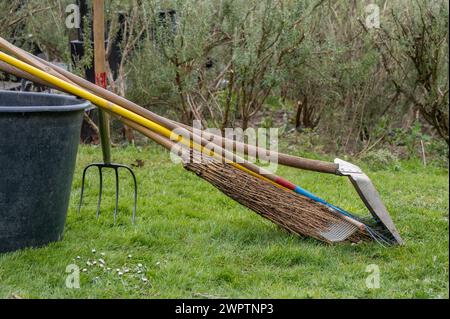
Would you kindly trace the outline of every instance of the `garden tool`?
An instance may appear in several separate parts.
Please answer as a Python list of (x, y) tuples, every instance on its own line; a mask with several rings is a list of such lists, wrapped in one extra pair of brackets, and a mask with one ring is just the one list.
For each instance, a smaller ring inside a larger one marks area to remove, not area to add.
[[(348, 177), (356, 190), (359, 196), (372, 215), (376, 226), (384, 231), (383, 233), (399, 244), (404, 243), (398, 232), (378, 192), (368, 176), (357, 166), (341, 159), (335, 158), (334, 163), (303, 158), (275, 152), (259, 147), (235, 141), (231, 141), (218, 135), (215, 135), (206, 131), (202, 131), (202, 135), (214, 144), (224, 146), (226, 142), (233, 146), (233, 149), (242, 150), (245, 155), (254, 154), (258, 154), (258, 158), (263, 159), (276, 157), (279, 164), (296, 168), (323, 173), (325, 173)], [(185, 128), (192, 131), (191, 127), (178, 123)], [(324, 200), (318, 198), (319, 203)], [(335, 207), (339, 211), (343, 210)], [(303, 194), (308, 197), (312, 197), (305, 194)]]
[[(361, 232), (366, 236), (378, 241), (382, 240), (386, 243), (392, 243), (369, 226), (359, 221), (354, 217), (347, 213), (340, 212), (336, 207), (323, 201), (319, 201), (318, 198), (282, 178), (264, 170), (251, 163), (243, 161), (241, 165), (231, 161), (224, 164), (227, 169), (232, 167), (245, 173), (247, 177), (251, 176), (265, 182), (264, 185), (272, 185), (286, 192), (300, 194), (301, 196), (291, 198), (293, 203), (300, 197), (313, 202), (315, 206), (321, 207), (322, 215), (326, 207), (325, 223), (320, 226), (321, 231), (317, 234), (317, 226), (314, 233), (308, 233), (308, 226), (309, 218), (298, 220), (300, 227), (296, 233), (309, 235), (328, 242), (342, 241), (351, 238), (357, 232)], [(126, 124), (131, 121), (134, 125), (139, 125), (158, 133), (167, 138), (172, 137), (172, 132), (167, 128), (107, 100), (60, 79), (41, 70), (0, 52), (0, 59), (47, 82), (75, 95), (86, 99), (115, 115)], [(274, 204), (266, 202), (267, 206), (257, 208), (252, 206), (255, 200), (241, 198), (239, 194), (228, 192), (222, 186), (221, 191), (250, 208), (264, 215), (269, 206), (276, 211), (277, 196), (272, 197)], [(181, 135), (177, 135), (175, 139), (196, 152), (204, 152), (204, 147)], [(206, 155), (210, 157), (218, 158), (223, 161), (224, 157), (229, 160), (230, 153), (224, 150), (217, 154), (210, 150)], [(284, 218), (294, 218), (290, 215), (283, 218), (276, 223), (289, 230), (289, 226), (284, 225), (283, 221), (287, 222)], [(219, 184), (214, 184), (214, 179), (206, 179), (220, 188)], [(256, 192), (251, 197), (256, 198), (260, 195)], [(338, 220), (332, 221), (330, 216), (334, 216)], [(302, 211), (301, 206), (294, 209)], [(231, 158), (236, 159), (235, 155), (231, 154)]]
[[(194, 172), (200, 177), (213, 185), (226, 195), (286, 230), (292, 233), (303, 236), (309, 236), (328, 243), (343, 242), (351, 242), (355, 243), (372, 239), (382, 244), (390, 244), (364, 224), (350, 217), (336, 213), (332, 210), (327, 210), (324, 205), (303, 196), (299, 196), (288, 189), (271, 183), (265, 180), (252, 175), (229, 164), (219, 162), (214, 157), (199, 155), (197, 151), (191, 151), (190, 160), (184, 162), (185, 169)], [(123, 119), (124, 123), (143, 134), (167, 149), (173, 152), (178, 150), (173, 141), (131, 121)], [(175, 152), (175, 153), (183, 158), (182, 152)], [(192, 160), (195, 156), (196, 161)]]
[[(99, 219), (102, 196), (103, 186), (103, 169), (110, 169), (114, 170), (115, 176), (115, 197), (114, 224), (116, 222), (118, 211), (119, 189), (119, 169), (123, 169), (131, 174), (134, 182), (134, 203), (132, 217), (132, 221), (134, 224), (137, 204), (137, 183), (135, 174), (131, 168), (122, 164), (112, 163), (111, 158), (111, 147), (110, 126), (109, 115), (99, 107), (98, 111), (99, 125), (99, 132), (101, 143), (103, 159), (103, 163), (92, 163), (84, 168), (82, 176), (82, 185), (78, 213), (80, 213), (84, 194), (86, 173), (89, 168), (97, 168), (99, 173), (99, 194), (96, 215)], [(95, 79), (96, 85), (106, 89), (107, 85), (106, 68), (105, 41), (104, 18), (104, 0), (93, 0), (93, 22), (94, 44), (94, 59)]]
[[(355, 165), (339, 159), (336, 159), (334, 163), (304, 158), (281, 153), (277, 153), (258, 147), (251, 146), (240, 142), (232, 141), (234, 144), (234, 149), (244, 149), (245, 155), (249, 154), (249, 150), (256, 151), (257, 154), (266, 154), (271, 157), (277, 156), (279, 164), (296, 168), (348, 177), (356, 189), (358, 194), (374, 218), (376, 226), (384, 232), (391, 240), (397, 244), (402, 244), (403, 241), (379, 195), (376, 189), (368, 176), (362, 172), (360, 168)], [(168, 119), (158, 115), (126, 99), (111, 92), (95, 86), (91, 83), (57, 66), (53, 66), (44, 60), (39, 61), (54, 69), (80, 86), (89, 90), (100, 96), (109, 100), (148, 119), (150, 119), (172, 130), (177, 129), (182, 131), (185, 136), (193, 137), (192, 128), (186, 125)], [(226, 140), (225, 138), (214, 136), (210, 133), (202, 131), (202, 135), (198, 139), (203, 146), (207, 145), (211, 142), (223, 146)]]

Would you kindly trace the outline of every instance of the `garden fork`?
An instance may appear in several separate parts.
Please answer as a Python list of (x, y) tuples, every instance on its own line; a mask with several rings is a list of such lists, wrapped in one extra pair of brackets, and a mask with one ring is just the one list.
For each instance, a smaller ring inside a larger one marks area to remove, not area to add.
[(82, 183), (80, 199), (78, 210), (79, 215), (81, 210), (82, 205), (85, 186), (85, 178), (87, 170), (92, 167), (97, 167), (99, 172), (99, 195), (98, 199), (96, 217), (99, 218), (102, 197), (103, 187), (103, 168), (113, 169), (115, 173), (115, 199), (114, 220), (114, 224), (116, 223), (118, 211), (119, 187), (119, 169), (122, 168), (128, 171), (131, 175), (133, 179), (134, 185), (134, 201), (132, 217), (132, 222), (134, 225), (136, 212), (137, 202), (137, 182), (136, 177), (132, 169), (125, 165), (113, 163), (106, 161), (102, 163), (94, 163), (89, 165), (84, 168), (82, 178)]
[[(78, 214), (80, 214), (83, 198), (85, 186), (85, 179), (87, 170), (92, 167), (98, 167), (100, 182), (96, 216), (99, 219), (103, 188), (103, 169), (113, 169), (115, 174), (115, 198), (114, 223), (116, 223), (118, 211), (119, 187), (119, 169), (122, 168), (130, 173), (134, 182), (134, 203), (132, 217), (132, 222), (134, 225), (137, 205), (137, 182), (135, 174), (131, 168), (122, 164), (111, 163), (111, 150), (110, 148), (111, 142), (109, 120), (109, 115), (99, 108), (99, 133), (102, 147), (103, 163), (93, 163), (84, 168), (82, 178), (82, 183), (80, 199), (78, 210)], [(94, 18), (93, 22), (94, 40), (94, 53), (95, 83), (106, 90), (106, 71), (104, 23), (104, 0), (94, 0), (93, 3)]]

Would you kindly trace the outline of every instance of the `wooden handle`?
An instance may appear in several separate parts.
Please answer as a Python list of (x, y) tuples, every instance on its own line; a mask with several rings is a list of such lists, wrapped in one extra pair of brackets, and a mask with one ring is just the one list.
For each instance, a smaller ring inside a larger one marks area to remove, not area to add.
[(104, 0), (93, 0), (93, 25), (94, 47), (94, 57), (95, 79), (95, 83), (102, 88), (106, 89), (106, 63), (105, 40), (105, 33), (104, 4)]
[[(244, 143), (228, 139), (203, 130), (201, 132), (202, 136), (211, 142), (222, 147), (231, 142), (235, 150), (239, 150), (240, 149), (244, 151), (245, 155), (252, 154), (264, 154), (268, 157), (278, 157), (278, 164), (311, 171), (333, 174), (337, 174), (338, 165), (334, 163), (317, 160), (309, 159), (271, 151), (261, 147), (258, 147)], [(173, 123), (193, 132), (192, 127), (184, 124), (173, 121)]]
[(10, 53), (18, 58), (23, 61), (50, 74), (72, 84), (75, 84), (71, 80), (54, 70), (51, 64), (46, 64), (32, 56), (27, 52), (15, 46), (4, 39), (0, 36), (0, 49)]
[(317, 172), (333, 174), (337, 174), (338, 165), (334, 163), (317, 160), (303, 158), (290, 155), (286, 154), (278, 153), (278, 159), (279, 163), (283, 165), (293, 167)]
[[(25, 61), (35, 62), (36, 58), (41, 63), (45, 65), (47, 69), (52, 68), (52, 73), (56, 71), (61, 74), (59, 78), (67, 78), (78, 85), (96, 94), (122, 106), (144, 117), (152, 120), (171, 129), (182, 127), (188, 130), (192, 133), (192, 127), (162, 117), (124, 98), (97, 86), (57, 66), (53, 65), (46, 61), (32, 56), (24, 51), (5, 41), (3, 42), (8, 45), (9, 53), (13, 50), (21, 53), (20, 58)], [(334, 163), (302, 158), (277, 152), (279, 164), (297, 168), (319, 172), (323, 173), (336, 174), (338, 166)], [(206, 132), (202, 132), (206, 138), (200, 138), (202, 145), (205, 145), (214, 140), (211, 133)], [(234, 145), (244, 146), (244, 150), (247, 155), (249, 150), (256, 147), (245, 144), (236, 141)], [(223, 138), (218, 145), (222, 147), (225, 141)], [(262, 152), (268, 152), (270, 151), (260, 148)], [(27, 55), (26, 60), (21, 57)], [(2, 43), (0, 36), (0, 48)], [(33, 65), (34, 63), (29, 63)]]
[(40, 79), (29, 74), (10, 65), (2, 61), (0, 61), (0, 71), (16, 76), (16, 77), (26, 79), (35, 83), (52, 88), (54, 88), (52, 85)]
[[(94, 58), (95, 80), (95, 84), (104, 89), (107, 89), (106, 74), (105, 40), (104, 0), (93, 0), (93, 24), (94, 46)], [(106, 164), (111, 162), (111, 149), (110, 151), (111, 138), (109, 121), (109, 115), (99, 108), (99, 127), (102, 150), (103, 160)]]

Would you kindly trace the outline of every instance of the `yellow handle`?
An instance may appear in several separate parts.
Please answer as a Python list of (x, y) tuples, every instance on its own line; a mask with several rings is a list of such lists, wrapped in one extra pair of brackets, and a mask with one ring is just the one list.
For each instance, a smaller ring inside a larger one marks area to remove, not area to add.
[[(56, 77), (30, 65), (19, 60), (0, 51), (0, 60), (37, 77), (65, 91), (89, 101), (101, 108), (114, 114), (120, 119), (122, 117), (139, 124), (159, 134), (171, 139), (172, 135), (172, 131), (154, 122), (113, 103), (94, 94), (77, 86), (62, 80)], [(270, 180), (265, 177), (250, 170), (236, 163), (229, 163), (237, 168), (262, 180), (264, 180), (278, 187), (285, 189), (286, 188)], [(175, 136), (178, 142), (180, 142), (185, 145), (200, 152), (205, 153), (203, 146), (197, 144), (190, 140), (186, 140), (184, 136), (177, 134)], [(214, 153), (211, 149), (207, 155), (222, 160), (222, 156)]]

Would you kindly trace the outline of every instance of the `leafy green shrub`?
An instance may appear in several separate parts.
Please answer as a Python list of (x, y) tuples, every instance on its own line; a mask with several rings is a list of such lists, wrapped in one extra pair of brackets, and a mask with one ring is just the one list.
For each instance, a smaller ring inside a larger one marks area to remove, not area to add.
[(372, 151), (368, 152), (361, 156), (361, 161), (371, 169), (374, 170), (382, 170), (388, 168), (396, 170), (400, 170), (400, 165), (398, 157), (387, 149), (379, 149)]
[(437, 167), (441, 167), (448, 168), (449, 164), (449, 150), (447, 144), (441, 139), (431, 139), (427, 144), (426, 148), (428, 157), (431, 158), (430, 163), (432, 165)]

